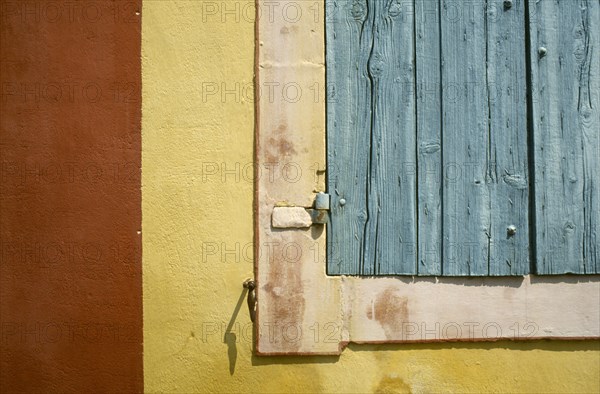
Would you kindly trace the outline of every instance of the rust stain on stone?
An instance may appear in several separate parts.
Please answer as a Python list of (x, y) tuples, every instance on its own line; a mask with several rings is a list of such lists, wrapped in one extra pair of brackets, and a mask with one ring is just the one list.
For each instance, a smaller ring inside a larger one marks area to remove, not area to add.
[(408, 299), (397, 294), (397, 292), (392, 286), (379, 294), (366, 311), (366, 315), (369, 319), (377, 321), (383, 328), (387, 339), (398, 339), (401, 335), (403, 327), (403, 323), (407, 322), (409, 313), (408, 304)]
[(301, 262), (293, 262), (284, 257), (285, 251), (275, 245), (286, 245), (286, 242), (274, 243), (269, 253), (269, 281), (261, 288), (268, 293), (270, 301), (268, 318), (263, 317), (262, 323), (267, 327), (267, 339), (275, 348), (290, 352), (297, 352), (300, 348), (303, 334), (302, 327), (302, 319), (305, 307), (305, 302), (301, 274)]
[(281, 138), (282, 139), (276, 140), (271, 139), (277, 148), (280, 154), (283, 155), (295, 154), (296, 152), (294, 148), (294, 145), (289, 141), (285, 139)]
[(299, 30), (298, 26), (294, 25), (290, 26), (283, 26), (280, 30), (280, 34), (285, 35), (287, 35), (291, 33), (298, 33), (299, 31)]
[(267, 140), (268, 144), (266, 154), (268, 161), (272, 163), (276, 163), (282, 161), (283, 158), (297, 154), (294, 144), (286, 136), (288, 129), (287, 124), (281, 123), (278, 128), (274, 130), (271, 137)]

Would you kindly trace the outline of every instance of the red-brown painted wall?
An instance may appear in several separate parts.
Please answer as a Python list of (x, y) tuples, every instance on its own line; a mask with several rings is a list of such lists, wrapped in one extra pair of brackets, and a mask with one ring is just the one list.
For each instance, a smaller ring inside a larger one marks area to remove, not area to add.
[(1, 0), (1, 46), (0, 223), (0, 318), (1, 322), (0, 391), (88, 392), (130, 392), (143, 390), (142, 349), (141, 228), (141, 201), (140, 180), (141, 158), (141, 76), (140, 67), (141, 27), (141, 1), (13, 1)]

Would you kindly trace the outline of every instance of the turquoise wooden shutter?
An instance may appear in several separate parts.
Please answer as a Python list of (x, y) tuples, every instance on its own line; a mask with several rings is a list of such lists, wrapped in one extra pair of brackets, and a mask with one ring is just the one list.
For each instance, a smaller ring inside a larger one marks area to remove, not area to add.
[[(595, 237), (598, 220), (598, 189), (592, 175), (598, 168), (598, 76), (598, 68), (589, 62), (598, 52), (598, 1), (557, 1), (495, 0), (464, 2), (445, 0), (326, 0), (327, 82), (331, 93), (327, 105), (328, 189), (332, 197), (331, 221), (328, 230), (328, 274), (481, 276), (486, 275), (522, 275), (532, 272), (530, 256), (537, 257), (538, 267), (532, 270), (542, 273), (598, 272), (598, 250)], [(563, 51), (547, 57), (549, 66), (538, 62), (538, 41), (556, 40), (543, 44)], [(576, 184), (566, 190), (561, 176), (577, 166)], [(566, 35), (556, 34), (557, 25), (570, 24)], [(567, 111), (566, 133), (556, 126)], [(573, 106), (583, 98), (590, 98), (583, 111)], [(564, 257), (551, 253), (553, 246), (562, 250)], [(568, 152), (578, 160), (561, 161)], [(562, 89), (569, 97), (557, 99)], [(591, 71), (582, 77), (585, 63)], [(549, 150), (548, 143), (561, 146)], [(546, 12), (555, 18), (541, 18)], [(588, 146), (577, 145), (585, 140)]]

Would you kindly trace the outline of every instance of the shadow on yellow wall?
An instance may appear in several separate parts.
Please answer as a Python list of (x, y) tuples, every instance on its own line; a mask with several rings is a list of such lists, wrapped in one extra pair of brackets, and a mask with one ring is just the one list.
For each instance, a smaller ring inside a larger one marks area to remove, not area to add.
[[(253, 260), (243, 252), (253, 246), (253, 184), (242, 175), (208, 175), (203, 171), (207, 163), (234, 170), (253, 163), (254, 105), (244, 94), (206, 95), (202, 87), (234, 89), (252, 85), (254, 66), (254, 25), (235, 15), (236, 10), (244, 10), (255, 1), (162, 1), (144, 0), (142, 14), (143, 111), (142, 122), (142, 204), (144, 312), (144, 383), (146, 392), (258, 392), (263, 393), (278, 392), (357, 392), (600, 392), (600, 341), (558, 341), (365, 345), (350, 344), (339, 357), (257, 357), (253, 355), (252, 329), (241, 284), (253, 273)], [(207, 242), (234, 253), (225, 256), (205, 254)], [(234, 14), (215, 13), (225, 6)]]

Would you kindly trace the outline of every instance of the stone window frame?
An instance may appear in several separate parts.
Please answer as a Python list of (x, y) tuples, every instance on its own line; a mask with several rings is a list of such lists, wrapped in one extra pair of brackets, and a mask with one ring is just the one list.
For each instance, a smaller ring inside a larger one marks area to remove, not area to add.
[(255, 326), (255, 352), (259, 355), (301, 354), (306, 355), (338, 355), (348, 343), (390, 343), (559, 339), (587, 339), (600, 337), (600, 275), (584, 276), (543, 276), (459, 278), (435, 277), (367, 277), (327, 276), (326, 271), (326, 232), (321, 224), (305, 229), (273, 229), (271, 216), (275, 206), (311, 207), (317, 192), (325, 191), (326, 158), (325, 101), (325, 61), (324, 0), (282, 1), (256, 0), (255, 127), (255, 270), (257, 303)]

